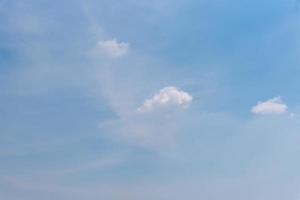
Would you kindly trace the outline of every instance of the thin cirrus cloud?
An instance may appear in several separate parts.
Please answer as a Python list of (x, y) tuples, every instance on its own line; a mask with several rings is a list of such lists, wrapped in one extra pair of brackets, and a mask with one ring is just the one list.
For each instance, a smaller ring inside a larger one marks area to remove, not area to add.
[(120, 57), (125, 55), (128, 53), (130, 46), (130, 44), (125, 42), (119, 42), (115, 39), (110, 39), (112, 40), (108, 40), (100, 41), (98, 42), (98, 46), (99, 46), (101, 51), (107, 55), (111, 57)]
[(143, 105), (136, 110), (139, 112), (150, 112), (155, 110), (159, 108), (175, 106), (173, 107), (180, 107), (184, 108), (186, 107), (192, 102), (193, 98), (190, 94), (184, 91), (172, 86), (170, 86), (162, 89), (151, 98), (146, 100), (145, 101)]
[(252, 106), (251, 112), (255, 114), (263, 115), (282, 114), (287, 112), (288, 106), (282, 101), (281, 97), (277, 97), (270, 99), (263, 102), (258, 102), (253, 108)]

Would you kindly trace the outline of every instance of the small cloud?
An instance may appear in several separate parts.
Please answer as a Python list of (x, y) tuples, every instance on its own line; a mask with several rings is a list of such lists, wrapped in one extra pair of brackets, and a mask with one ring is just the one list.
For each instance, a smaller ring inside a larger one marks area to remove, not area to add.
[(253, 108), (252, 106), (251, 112), (255, 114), (265, 115), (276, 114), (282, 114), (286, 112), (288, 108), (288, 106), (282, 102), (281, 97), (277, 97), (273, 98), (263, 102), (258, 102)]
[(136, 111), (141, 112), (149, 112), (154, 110), (158, 108), (165, 107), (175, 106), (184, 107), (188, 106), (191, 102), (193, 98), (191, 95), (186, 92), (175, 87), (170, 86), (162, 89), (157, 93), (150, 99), (145, 100), (144, 104)]
[(123, 42), (119, 42), (115, 39), (110, 40), (100, 41), (99, 40), (98, 44), (102, 51), (108, 55), (112, 57), (118, 57), (126, 55), (128, 53), (130, 45), (131, 44)]

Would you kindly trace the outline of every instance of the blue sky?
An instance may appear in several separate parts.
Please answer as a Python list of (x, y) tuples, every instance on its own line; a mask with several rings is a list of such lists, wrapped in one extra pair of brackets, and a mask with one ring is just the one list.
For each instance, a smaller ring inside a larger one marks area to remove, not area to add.
[(300, 25), (299, 0), (259, 0), (248, 1), (226, 0), (114, 0), (71, 0), (67, 1), (31, 0), (26, 1), (10, 0), (0, 0), (0, 200), (100, 200), (180, 200), (184, 199), (235, 200), (298, 200), (300, 196), (300, 162), (298, 158), (300, 150), (300, 96), (298, 90), (300, 70)]

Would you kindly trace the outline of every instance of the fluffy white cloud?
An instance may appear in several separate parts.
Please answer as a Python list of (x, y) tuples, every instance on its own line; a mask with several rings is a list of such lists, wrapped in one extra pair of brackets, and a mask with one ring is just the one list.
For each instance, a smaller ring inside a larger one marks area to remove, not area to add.
[(99, 40), (98, 44), (102, 51), (108, 55), (112, 57), (119, 57), (124, 55), (128, 53), (130, 45), (131, 44), (123, 42), (119, 42), (115, 39), (110, 40), (100, 41)]
[(176, 106), (185, 107), (189, 105), (193, 98), (191, 95), (186, 92), (175, 87), (170, 86), (162, 89), (157, 93), (150, 99), (147, 99), (144, 103), (139, 109), (138, 107), (138, 112), (147, 112), (155, 110), (157, 108), (163, 107)]
[(270, 114), (281, 114), (286, 112), (288, 108), (288, 106), (282, 102), (281, 97), (277, 97), (273, 98), (263, 102), (258, 102), (253, 108), (252, 106), (251, 112), (255, 114), (267, 115)]

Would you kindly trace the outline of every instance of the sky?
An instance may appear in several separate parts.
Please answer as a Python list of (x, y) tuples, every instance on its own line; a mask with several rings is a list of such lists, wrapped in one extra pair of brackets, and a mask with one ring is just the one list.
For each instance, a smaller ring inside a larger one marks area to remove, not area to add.
[(151, 0), (71, 0), (67, 1), (49, 0), (0, 0), (0, 200), (196, 200), (300, 200), (300, 162), (298, 158), (300, 151), (300, 95), (298, 91), (300, 71), (300, 5), (298, 0)]

